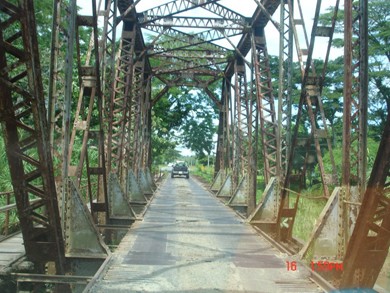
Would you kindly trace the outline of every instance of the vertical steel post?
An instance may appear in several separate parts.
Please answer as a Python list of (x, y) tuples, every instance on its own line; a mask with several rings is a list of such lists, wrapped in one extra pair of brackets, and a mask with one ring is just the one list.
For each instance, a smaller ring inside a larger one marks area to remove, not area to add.
[(369, 81), (368, 76), (368, 67), (369, 69), (368, 58), (369, 54), (368, 49), (368, 0), (360, 0), (359, 3), (359, 59), (359, 107), (359, 136), (358, 141), (359, 141), (358, 174), (358, 178), (360, 178), (359, 187), (360, 198), (362, 198), (366, 189), (367, 169), (367, 143), (368, 121), (368, 95), (369, 91), (368, 86)]
[(109, 146), (109, 161), (110, 167), (113, 172), (117, 172), (122, 185), (124, 185), (127, 179), (127, 174), (129, 169), (128, 165), (128, 161), (130, 154), (130, 134), (128, 131), (131, 124), (129, 120), (131, 116), (131, 88), (133, 81), (134, 45), (135, 45), (135, 31), (123, 30), (116, 65), (115, 78), (113, 84), (113, 90), (111, 91), (109, 129), (109, 138), (108, 142)]
[[(390, 151), (390, 109), (388, 109), (387, 120), (381, 142), (379, 146), (378, 151), (362, 202), (361, 207), (356, 223), (355, 228), (349, 240), (344, 260), (344, 270), (340, 287), (343, 288), (371, 288), (374, 286), (388, 254), (390, 246)], [(363, 1), (362, 8), (366, 9), (367, 5), (367, 1)]]
[(244, 204), (246, 207), (246, 213), (250, 214), (255, 207), (256, 203), (257, 155), (257, 136), (256, 132), (258, 128), (257, 102), (253, 87), (255, 83), (247, 82), (246, 66), (245, 61), (242, 57), (237, 57), (235, 64), (235, 103), (234, 107), (235, 117), (234, 129), (235, 127), (234, 152), (234, 160), (232, 182), (232, 197), (229, 203), (232, 206), (239, 206)]
[[(343, 125), (343, 147), (342, 170), (342, 194), (343, 202), (340, 206), (342, 218), (343, 231), (342, 235), (343, 239), (343, 247), (340, 247), (340, 253), (344, 254), (345, 248), (354, 228), (354, 223), (358, 213), (358, 209), (348, 203), (353, 202), (360, 202), (365, 191), (366, 181), (367, 155), (367, 133), (368, 79), (368, 55), (367, 42), (368, 36), (367, 29), (368, 27), (367, 4), (362, 4), (363, 0), (361, 1), (359, 6), (355, 5), (352, 0), (344, 0), (344, 7), (345, 12), (344, 25), (344, 102)], [(354, 32), (358, 31), (358, 38), (356, 42), (354, 39)], [(356, 74), (360, 78), (355, 78)]]
[(348, 194), (350, 186), (350, 174), (351, 170), (350, 157), (351, 133), (351, 116), (352, 108), (351, 110), (352, 90), (353, 87), (352, 82), (352, 56), (353, 52), (352, 41), (352, 0), (344, 0), (344, 11), (345, 15), (344, 22), (344, 87), (343, 98), (344, 96), (343, 105), (344, 105), (343, 112), (344, 112), (343, 119), (343, 136), (342, 177), (342, 185), (345, 190), (344, 192)]
[[(0, 29), (0, 119), (2, 123), (6, 150), (15, 197), (25, 246), (26, 254), (29, 259), (38, 263), (43, 267), (46, 262), (55, 262), (57, 274), (65, 274), (65, 250), (57, 199), (50, 143), (42, 81), (33, 1), (19, 1), (17, 7), (10, 1), (1, 0), (0, 16), (3, 24)], [(37, 200), (32, 204), (33, 199)], [(11, 64), (10, 60), (15, 60)]]
[(132, 146), (132, 168), (135, 174), (138, 174), (138, 171), (143, 169), (142, 164), (143, 139), (146, 125), (143, 124), (144, 121), (145, 111), (145, 58), (141, 56), (134, 64), (134, 75), (132, 89), (132, 101), (134, 113), (134, 121), (133, 136), (134, 140)]
[[(353, 53), (352, 39), (353, 19), (359, 20), (359, 106), (358, 110), (359, 116), (359, 147), (364, 149), (359, 150), (357, 175), (362, 181), (358, 182), (360, 195), (365, 191), (355, 227), (349, 240), (344, 259), (345, 267), (341, 283), (341, 288), (350, 287), (373, 287), (387, 256), (390, 244), (390, 200), (389, 190), (390, 182), (390, 109), (388, 109), (387, 120), (382, 138), (369, 180), (365, 189), (366, 147), (367, 120), (368, 74), (368, 0), (360, 0), (358, 17), (353, 18), (353, 2), (345, 0), (345, 24), (348, 28), (345, 38), (350, 38), (346, 44), (345, 52), (350, 49), (349, 56)], [(345, 79), (350, 84), (351, 88), (345, 91), (352, 102), (352, 69), (347, 69)], [(346, 180), (352, 175), (348, 172), (344, 172), (343, 187), (346, 186), (347, 192), (351, 181)], [(347, 65), (352, 65), (352, 57), (349, 57)], [(348, 135), (347, 128), (343, 134)], [(349, 141), (346, 139), (346, 149)]]
[(257, 101), (257, 109), (260, 121), (260, 135), (262, 143), (262, 148), (264, 164), (264, 174), (265, 184), (267, 184), (271, 178), (276, 176), (280, 166), (278, 168), (278, 162), (280, 162), (280, 155), (279, 144), (280, 140), (277, 136), (278, 132), (278, 127), (276, 115), (275, 103), (273, 93), (270, 64), (269, 59), (264, 31), (256, 28), (252, 36), (252, 45), (253, 65), (255, 74), (255, 78)]
[[(80, 187), (83, 174), (84, 165), (86, 167), (87, 179), (87, 195), (89, 196), (92, 212), (105, 212), (105, 221), (109, 217), (107, 193), (106, 166), (105, 162), (104, 139), (103, 104), (103, 99), (101, 87), (100, 60), (100, 56), (98, 34), (98, 12), (95, 0), (92, 0), (92, 15), (76, 15), (75, 26), (77, 51), (77, 61), (79, 88), (79, 95), (72, 131), (70, 137), (68, 149), (68, 159), (64, 160), (64, 164), (68, 164), (68, 175), (75, 178), (77, 182), (77, 186)], [(84, 53), (81, 44), (80, 35), (81, 29), (86, 29), (90, 31), (91, 35), (88, 50)], [(82, 137), (81, 147), (78, 161), (76, 165), (72, 165), (72, 160), (78, 152), (75, 148), (79, 134), (80, 133)], [(93, 159), (91, 155), (94, 150), (97, 154)], [(72, 92), (69, 88), (67, 93), (71, 96)], [(63, 142), (66, 143), (68, 138)]]
[(58, 72), (58, 59), (60, 48), (59, 44), (59, 40), (61, 21), (61, 6), (62, 0), (53, 0), (53, 19), (52, 30), (51, 51), (50, 62), (49, 85), (49, 90), (48, 113), (48, 123), (50, 127), (49, 138), (50, 143), (53, 148), (54, 140), (55, 126), (56, 112), (56, 108), (58, 96), (57, 90)]
[(289, 10), (289, 6), (286, 0), (281, 0), (280, 9), (280, 32), (279, 55), (279, 71), (278, 94), (278, 112), (277, 119), (278, 123), (277, 134), (277, 170), (276, 174), (282, 183), (288, 164), (287, 160), (291, 145), (291, 138), (292, 94), (292, 84), (293, 72), (292, 68), (293, 64), (293, 32), (291, 18), (294, 12)]
[(116, 58), (117, 54), (116, 49), (117, 48), (116, 43), (117, 11), (117, 0), (105, 0), (104, 20), (103, 35), (101, 52), (102, 72), (102, 82), (103, 100), (105, 113), (104, 118), (105, 118), (106, 142), (105, 148), (107, 153), (107, 173), (109, 174), (112, 170), (116, 172), (117, 166), (113, 162), (117, 145), (114, 130), (114, 102), (116, 82), (116, 67), (119, 63), (116, 62)]
[(226, 152), (226, 137), (227, 125), (226, 121), (227, 115), (226, 110), (226, 106), (227, 100), (226, 102), (227, 94), (226, 96), (227, 85), (224, 77), (221, 83), (221, 105), (219, 115), (218, 131), (217, 132), (218, 136), (217, 141), (216, 156), (214, 168), (214, 178), (222, 169), (222, 172), (225, 172), (225, 161), (227, 153)]

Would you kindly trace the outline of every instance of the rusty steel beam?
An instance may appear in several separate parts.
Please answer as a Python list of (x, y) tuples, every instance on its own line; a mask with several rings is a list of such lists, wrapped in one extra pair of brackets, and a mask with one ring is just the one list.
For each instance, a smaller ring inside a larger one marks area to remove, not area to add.
[[(169, 52), (164, 52), (165, 48), (155, 44), (152, 48), (148, 50), (148, 57), (155, 56), (169, 58), (175, 58), (187, 60), (198, 59), (198, 58), (208, 60), (226, 60), (228, 51), (217, 50), (205, 47), (203, 48), (196, 48), (184, 50), (177, 50)], [(158, 47), (161, 51), (156, 50)]]
[[(368, 64), (367, 31), (368, 27), (367, 4), (364, 0), (361, 0), (358, 6), (347, 0), (344, 3), (344, 38), (345, 42), (344, 49), (344, 96), (343, 123), (342, 170), (341, 178), (342, 190), (342, 197), (345, 202), (360, 203), (366, 188), (367, 148), (367, 117), (368, 95)], [(343, 244), (343, 253), (354, 229), (351, 223), (355, 222), (360, 209), (354, 210), (354, 205), (346, 204), (342, 206), (341, 216)]]
[[(145, 11), (140, 15), (145, 21), (147, 20), (151, 21), (160, 19), (166, 17), (172, 16), (176, 14), (185, 12), (205, 5), (205, 3), (199, 3), (199, 1), (177, 0), (179, 1), (171, 1), (167, 3), (157, 6)], [(220, 0), (211, 0), (210, 2), (216, 2)]]
[(281, 0), (280, 13), (280, 28), (279, 51), (279, 71), (278, 94), (278, 125), (277, 140), (276, 144), (277, 148), (277, 153), (276, 172), (277, 176), (281, 181), (283, 180), (288, 163), (287, 159), (291, 144), (291, 127), (292, 105), (293, 59), (293, 49), (294, 45), (292, 24), (290, 20), (293, 13), (289, 8), (288, 2)]
[[(182, 62), (178, 63), (173, 61), (171, 62), (166, 62), (152, 70), (152, 73), (156, 75), (173, 74), (180, 74), (184, 72), (198, 75), (207, 76), (215, 76), (223, 74), (223, 70), (219, 68), (213, 68), (227, 63), (225, 61), (213, 64), (214, 65), (204, 64), (198, 64), (195, 62)], [(161, 61), (164, 62), (165, 60)]]
[(250, 214), (255, 207), (256, 203), (257, 146), (257, 129), (258, 125), (257, 104), (257, 100), (253, 93), (253, 84), (251, 80), (249, 83), (246, 73), (246, 65), (243, 59), (239, 57), (235, 64), (234, 87), (234, 107), (229, 110), (234, 112), (234, 118), (232, 125), (234, 133), (233, 140), (234, 147), (233, 158), (231, 193), (232, 197), (229, 201), (229, 205), (244, 215)]
[[(52, 144), (53, 152), (57, 160), (57, 166), (55, 166), (56, 184), (59, 195), (61, 217), (65, 240), (65, 252), (67, 257), (99, 258), (107, 256), (108, 248), (101, 246), (102, 240), (94, 225), (90, 212), (86, 207), (81, 199), (81, 191), (77, 188), (69, 177), (69, 167), (70, 163), (69, 150), (71, 149), (70, 140), (72, 113), (73, 87), (73, 70), (77, 31), (81, 27), (76, 25), (77, 15), (77, 2), (72, 0), (69, 4), (59, 1), (55, 5), (55, 17), (53, 21), (53, 27), (58, 31), (53, 34), (56, 36), (52, 43), (52, 51), (55, 56), (51, 61), (58, 63), (50, 65), (57, 70), (51, 73), (51, 78), (57, 79), (50, 81), (49, 96), (52, 108), (55, 112), (51, 133), (55, 139)], [(95, 190), (104, 189), (104, 180), (103, 176), (98, 175), (97, 184), (91, 181), (91, 175), (102, 171), (97, 166), (91, 167), (87, 149), (85, 158), (88, 180), (86, 187), (88, 194), (96, 193)], [(90, 139), (94, 136), (93, 141), (99, 141), (98, 149), (103, 153), (103, 147), (101, 143), (104, 138), (101, 133), (94, 131), (89, 131), (88, 135)], [(104, 52), (92, 49), (86, 54), (88, 58), (99, 60), (95, 58)], [(89, 242), (81, 242), (74, 236), (81, 232)], [(55, 87), (58, 78), (59, 83), (64, 80), (64, 87)], [(101, 249), (97, 252), (90, 248), (92, 244), (95, 248), (96, 243)], [(86, 17), (88, 21), (87, 28), (92, 23), (91, 18)], [(65, 24), (68, 33), (63, 34)], [(60, 48), (62, 43), (66, 45), (64, 50)], [(93, 147), (91, 143), (89, 152), (93, 152)], [(101, 65), (98, 60), (94, 65)], [(92, 187), (99, 185), (94, 191)], [(95, 30), (95, 34), (90, 34), (94, 37), (97, 35)], [(91, 44), (97, 42), (96, 38)], [(99, 160), (103, 165), (105, 161)], [(63, 56), (65, 51), (67, 57)], [(94, 57), (90, 58), (93, 53)], [(62, 116), (62, 124), (60, 120)]]
[(238, 23), (231, 20), (230, 19), (212, 18), (191, 17), (177, 16), (170, 17), (166, 16), (163, 17), (158, 15), (156, 20), (150, 21), (145, 22), (141, 20), (139, 24), (142, 28), (151, 29), (156, 26), (169, 27), (190, 27), (216, 29), (220, 29), (231, 28), (244, 30), (245, 28), (246, 22)]
[(141, 21), (146, 23), (162, 19), (165, 17), (171, 17), (178, 14), (200, 7), (205, 10), (209, 11), (223, 19), (227, 19), (232, 21), (235, 23), (242, 23), (246, 21), (246, 18), (240, 14), (218, 3), (219, 0), (205, 1), (201, 3), (193, 1), (180, 0), (178, 1), (172, 1), (145, 11), (139, 14), (139, 18)]
[[(318, 0), (315, 13), (310, 40), (307, 35), (303, 19), (302, 10), (300, 6), (300, 1), (297, 2), (301, 18), (300, 22), (293, 18), (293, 1), (287, 1), (289, 12), (290, 10), (290, 20), (296, 45), (297, 52), (301, 66), (302, 78), (302, 91), (300, 97), (296, 121), (292, 136), (291, 143), (287, 160), (287, 165), (281, 191), (281, 201), (277, 223), (277, 228), (281, 229), (280, 223), (288, 221), (287, 234), (289, 238), (284, 240), (291, 240), (291, 232), (296, 213), (297, 204), (290, 208), (288, 202), (288, 196), (290, 192), (290, 183), (292, 172), (292, 165), (296, 147), (297, 147), (299, 125), (303, 123), (302, 119), (306, 109), (311, 129), (311, 135), (313, 139), (320, 171), (324, 193), (324, 197), (329, 198), (329, 194), (327, 176), (324, 169), (320, 139), (326, 139), (328, 150), (332, 158), (332, 149), (328, 132), (326, 125), (326, 121), (321, 102), (322, 81), (317, 73), (313, 63), (313, 53), (316, 38), (324, 35), (318, 31), (320, 31), (318, 23), (321, 4), (321, 0)], [(297, 30), (297, 25), (302, 25), (305, 34), (303, 44), (308, 49), (302, 49)], [(328, 30), (328, 42), (331, 43), (334, 27)], [(322, 120), (324, 129), (319, 130), (317, 120)], [(323, 69), (326, 70), (326, 62)], [(306, 60), (302, 58), (307, 55)], [(333, 162), (333, 168), (335, 171), (335, 166)], [(322, 71), (321, 76), (325, 75)], [(299, 195), (300, 191), (295, 192)], [(284, 233), (278, 233), (279, 236)], [(331, 48), (329, 44), (328, 50)]]
[[(155, 38), (152, 43), (148, 45), (148, 55), (152, 56), (155, 54), (161, 54), (169, 52), (178, 52), (186, 50), (186, 51), (203, 49), (205, 53), (206, 52), (212, 51), (228, 54), (229, 50), (223, 47), (213, 43), (201, 38), (201, 36), (186, 33), (176, 30), (172, 28), (162, 27), (159, 31), (159, 35)], [(174, 46), (176, 42), (180, 45)], [(164, 34), (165, 38), (160, 38)], [(156, 41), (161, 39), (158, 43)]]
[[(388, 109), (387, 120), (377, 154), (364, 196), (354, 230), (349, 240), (344, 260), (344, 270), (340, 287), (345, 288), (357, 287), (364, 288), (373, 288), (385, 261), (390, 247), (390, 143), (390, 110)], [(367, 2), (362, 0), (362, 8), (366, 8)]]
[(217, 138), (216, 155), (214, 167), (214, 179), (220, 171), (221, 169), (224, 170), (225, 166), (224, 158), (226, 151), (225, 153), (224, 144), (224, 130), (226, 126), (225, 119), (226, 119), (225, 104), (226, 102), (224, 93), (226, 84), (224, 78), (221, 83), (222, 85), (222, 91), (220, 104), (219, 109), (220, 109), (219, 114), (219, 120), (217, 133), (218, 137)]
[(247, 96), (247, 91), (246, 74), (245, 65), (242, 59), (236, 59), (235, 65), (234, 86), (234, 109), (230, 109), (234, 114), (234, 119), (232, 122), (233, 135), (234, 139), (233, 141), (234, 145), (233, 159), (232, 182), (232, 195), (238, 187), (239, 181), (243, 179), (245, 170), (244, 168), (245, 164), (245, 157), (242, 157), (243, 152), (242, 152), (244, 145), (243, 138), (244, 134), (243, 132), (244, 124), (243, 117), (245, 109), (245, 104)]
[(146, 125), (144, 119), (146, 114), (145, 109), (145, 59), (143, 58), (137, 61), (133, 66), (134, 73), (133, 77), (132, 90), (132, 107), (131, 111), (134, 116), (134, 120), (132, 120), (134, 126), (132, 130), (133, 138), (132, 146), (130, 146), (131, 150), (131, 166), (135, 174), (138, 174), (139, 170), (143, 170), (142, 165), (142, 156), (144, 131), (146, 130)]
[[(65, 210), (65, 200), (67, 192), (67, 184), (63, 184), (68, 179), (69, 153), (69, 143), (71, 128), (71, 110), (73, 74), (73, 67), (66, 64), (73, 64), (74, 60), (75, 34), (76, 1), (72, 1), (67, 5), (61, 0), (55, 0), (53, 6), (53, 16), (51, 52), (49, 82), (48, 121), (50, 128), (49, 138), (52, 149), (52, 154), (55, 159), (54, 171), (55, 173), (57, 193), (59, 198), (62, 227), (66, 226), (64, 214)], [(65, 30), (64, 23), (68, 24), (68, 34), (61, 33)], [(67, 50), (60, 50), (64, 46)]]
[(166, 85), (160, 92), (156, 94), (156, 95), (152, 100), (151, 105), (152, 107), (169, 91), (170, 87)]
[(216, 160), (214, 168), (214, 175), (219, 174), (217, 173), (222, 172), (222, 182), (225, 178), (225, 177), (229, 171), (230, 164), (228, 160), (230, 159), (229, 144), (230, 133), (229, 130), (229, 112), (230, 90), (230, 86), (225, 77), (221, 82), (222, 91), (221, 92), (220, 110), (219, 115), (218, 134), (216, 156)]
[[(60, 53), (60, 47), (59, 38), (61, 26), (61, 10), (62, 0), (54, 0), (53, 3), (53, 21), (52, 30), (51, 51), (50, 62), (49, 85), (49, 90), (48, 113), (48, 123), (50, 127), (49, 138), (50, 143), (53, 147), (54, 143), (54, 134), (56, 130), (56, 119), (59, 119), (56, 116), (56, 106), (58, 102), (58, 95), (59, 88), (57, 85), (59, 79), (58, 60)], [(53, 149), (53, 156), (54, 154), (54, 147)]]
[[(342, 183), (345, 192), (346, 200), (350, 200), (352, 196), (350, 189), (352, 185), (356, 185), (359, 189), (357, 197), (361, 199), (365, 189), (366, 179), (367, 151), (367, 107), (368, 85), (367, 79), (368, 69), (368, 60), (366, 39), (367, 35), (367, 30), (365, 22), (366, 12), (359, 10), (368, 7), (360, 6), (356, 6), (349, 1), (345, 1), (344, 40), (345, 38), (344, 57), (345, 70), (344, 81), (344, 90), (343, 141), (343, 162)], [(359, 36), (355, 43), (354, 38), (357, 33)], [(355, 52), (359, 58), (354, 58)], [(355, 78), (356, 73), (360, 78)], [(356, 7), (357, 11), (354, 11)]]
[(252, 47), (253, 61), (252, 66), (254, 67), (257, 101), (260, 123), (260, 135), (262, 143), (262, 147), (264, 162), (264, 176), (265, 184), (267, 184), (271, 178), (278, 175), (277, 171), (279, 170), (278, 164), (279, 148), (277, 134), (279, 133), (276, 114), (275, 103), (273, 95), (272, 79), (270, 70), (269, 58), (266, 43), (266, 39), (264, 34), (264, 30), (255, 30), (252, 40)]
[(109, 174), (112, 170), (116, 168), (116, 164), (113, 163), (117, 145), (116, 143), (114, 131), (114, 116), (113, 112), (115, 95), (116, 77), (117, 72), (116, 69), (117, 63), (116, 59), (117, 53), (116, 37), (117, 35), (116, 28), (117, 24), (116, 20), (118, 11), (117, 1), (106, 1), (104, 13), (104, 26), (102, 36), (101, 58), (102, 62), (102, 82), (103, 98), (105, 106), (105, 113), (104, 113), (106, 137), (107, 163), (107, 173)]
[(54, 171), (49, 140), (49, 126), (47, 121), (39, 55), (34, 6), (32, 1), (20, 1), (15, 6), (11, 1), (0, 1), (2, 25), (0, 29), (0, 120), (3, 125), (3, 131), (6, 150), (10, 171), (23, 237), (26, 254), (29, 259), (37, 263), (39, 268), (44, 268), (46, 262), (54, 262), (56, 274), (64, 274), (66, 269), (64, 240), (60, 220), (54, 176)]
[(194, 74), (190, 73), (184, 73), (181, 75), (174, 75), (172, 78), (168, 79), (169, 77), (158, 75), (154, 76), (159, 79), (169, 87), (174, 87), (180, 85), (182, 86), (195, 87), (199, 88), (204, 89), (208, 87), (215, 82), (221, 78), (220, 76), (213, 76), (206, 80), (205, 79), (206, 76), (199, 75), (198, 78)]
[[(107, 192), (106, 166), (105, 159), (104, 144), (103, 97), (101, 85), (102, 83), (100, 69), (100, 57), (101, 53), (99, 47), (97, 22), (98, 12), (96, 5), (96, 1), (92, 0), (92, 15), (77, 15), (75, 28), (76, 34), (76, 48), (79, 88), (79, 93), (73, 125), (69, 143), (68, 160), (68, 175), (76, 180), (77, 187), (80, 187), (83, 173), (84, 166), (86, 168), (87, 182), (87, 195), (91, 205), (91, 209), (94, 214), (100, 212), (105, 214), (99, 221), (107, 221), (109, 216)], [(87, 51), (83, 53), (80, 38), (80, 31), (83, 29), (88, 30), (91, 34), (89, 45)], [(76, 141), (81, 136), (81, 148), (79, 153), (75, 148)], [(76, 165), (72, 165), (72, 159), (78, 158)], [(98, 124), (92, 128), (93, 120)], [(93, 151), (96, 155), (92, 156)]]
[(112, 139), (110, 142), (112, 160), (111, 167), (115, 173), (116, 171), (123, 185), (126, 180), (129, 168), (128, 163), (131, 145), (130, 144), (132, 134), (127, 131), (132, 126), (131, 115), (131, 101), (132, 95), (131, 88), (133, 81), (133, 68), (135, 44), (135, 31), (130, 31), (122, 32), (122, 36), (117, 63), (115, 81), (111, 103), (111, 115)]
[[(387, 120), (370, 177), (366, 187), (364, 181), (365, 175), (360, 173), (365, 171), (366, 163), (364, 156), (367, 149), (361, 149), (366, 146), (367, 122), (368, 70), (368, 0), (360, 0), (358, 6), (357, 17), (353, 18), (353, 3), (345, 0), (345, 24), (347, 29), (345, 30), (346, 46), (351, 50), (345, 62), (348, 67), (345, 78), (345, 82), (358, 89), (358, 109), (353, 109), (349, 106), (352, 113), (347, 118), (349, 123), (353, 111), (358, 111), (359, 120), (357, 138), (359, 147), (356, 163), (349, 161), (350, 166), (358, 164), (357, 170), (359, 193), (365, 190), (355, 227), (349, 240), (344, 259), (345, 267), (341, 282), (341, 288), (355, 286), (372, 288), (376, 281), (386, 259), (390, 245), (390, 196), (389, 192), (390, 180), (390, 109), (388, 109)], [(353, 67), (352, 51), (357, 48), (351, 44), (354, 21), (358, 22), (359, 38), (355, 44), (359, 50), (358, 70), (359, 74), (358, 85), (352, 85)], [(343, 171), (343, 184), (348, 192), (351, 174)], [(349, 103), (357, 103), (351, 92), (347, 91)], [(345, 150), (348, 146), (349, 140), (345, 140)]]
[[(329, 175), (325, 173), (322, 155), (321, 142), (325, 140), (326, 144), (331, 160), (333, 174), (336, 174), (336, 170), (330, 138), (326, 119), (322, 105), (322, 95), (323, 79), (326, 73), (326, 68), (334, 30), (334, 25), (331, 27), (319, 27), (319, 16), (321, 5), (321, 1), (317, 2), (313, 25), (310, 40), (307, 34), (300, 1), (298, 0), (298, 8), (301, 19), (297, 21), (291, 20), (294, 25), (294, 37), (297, 44), (297, 53), (300, 59), (302, 76), (302, 91), (301, 95), (306, 97), (304, 103), (306, 107), (309, 118), (309, 122), (311, 126), (311, 136), (313, 137), (317, 160), (324, 192), (323, 193), (325, 198), (329, 198), (330, 193), (327, 187), (329, 183), (337, 184), (337, 179), (333, 180), (328, 180)], [(321, 73), (318, 73), (313, 63), (313, 55), (315, 40), (319, 37), (328, 37), (328, 43), (326, 56)], [(303, 44), (299, 42), (299, 38), (297, 30), (298, 23), (304, 29), (304, 39)], [(336, 19), (338, 10), (338, 1), (334, 10), (334, 19)], [(317, 121), (321, 121), (323, 125), (321, 130), (320, 125)], [(290, 9), (293, 9), (290, 1), (289, 3)], [(306, 61), (302, 58), (307, 55)], [(309, 140), (307, 146), (311, 146)], [(305, 174), (301, 175), (305, 178)], [(308, 49), (301, 49), (303, 47)]]
[[(249, 27), (254, 28), (254, 27), (263, 28), (266, 26), (270, 19), (269, 16), (272, 16), (280, 5), (280, 1), (270, 0), (263, 0), (262, 3), (262, 7), (257, 7), (252, 17), (250, 22)], [(251, 49), (251, 37), (252, 33), (250, 29), (247, 32), (243, 34), (238, 44), (237, 43), (237, 48), (242, 56), (246, 56)], [(234, 62), (232, 59), (225, 70), (225, 76), (232, 76), (234, 69)], [(264, 13), (264, 8), (266, 8), (267, 13)]]
[[(216, 30), (212, 29), (190, 35), (191, 40), (192, 44), (186, 45), (182, 45), (178, 48), (185, 48), (190, 47), (194, 45), (206, 43), (210, 43), (216, 41), (226, 38), (226, 36), (232, 37), (233, 36), (237, 36), (242, 34), (242, 29), (233, 28), (227, 27)], [(163, 30), (167, 29), (163, 26), (153, 26), (149, 27), (148, 25), (147, 29), (154, 32), (159, 33)], [(174, 29), (170, 27), (170, 30), (174, 31)]]
[(206, 93), (209, 97), (214, 103), (220, 111), (222, 110), (222, 106), (221, 101), (219, 101), (215, 94), (207, 87), (204, 89)]
[(144, 77), (144, 95), (142, 103), (142, 124), (143, 135), (141, 145), (142, 148), (141, 167), (144, 170), (151, 170), (152, 166), (151, 150), (152, 146), (151, 147), (152, 119), (151, 115), (152, 113), (152, 85), (151, 76), (149, 75)]

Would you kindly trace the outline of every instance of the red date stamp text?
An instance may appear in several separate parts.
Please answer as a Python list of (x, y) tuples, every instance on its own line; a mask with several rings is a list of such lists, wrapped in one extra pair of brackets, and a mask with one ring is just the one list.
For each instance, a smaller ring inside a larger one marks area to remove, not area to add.
[[(310, 264), (311, 271), (320, 272), (343, 271), (343, 263), (336, 262), (322, 261), (311, 261)], [(286, 261), (286, 266), (288, 271), (295, 271), (298, 269), (298, 265), (297, 261)]]

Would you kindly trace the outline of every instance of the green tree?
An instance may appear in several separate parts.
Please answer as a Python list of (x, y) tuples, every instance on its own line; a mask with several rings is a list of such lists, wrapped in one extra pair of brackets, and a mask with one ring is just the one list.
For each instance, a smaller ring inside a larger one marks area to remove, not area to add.
[(214, 145), (213, 141), (213, 137), (216, 132), (216, 127), (213, 121), (216, 117), (214, 110), (211, 105), (207, 105), (204, 101), (200, 101), (200, 105), (204, 107), (197, 107), (197, 109), (192, 111), (193, 115), (188, 118), (186, 123), (181, 127), (182, 133), (182, 141), (185, 146), (195, 152), (198, 159), (201, 160), (207, 157), (207, 155), (210, 155), (213, 149)]
[[(152, 96), (157, 96), (158, 92), (162, 90), (166, 83), (172, 84), (179, 83), (176, 87), (172, 86), (169, 90), (153, 107), (153, 128), (152, 143), (153, 147), (156, 151), (153, 155), (154, 162), (161, 162), (168, 154), (174, 154), (173, 149), (182, 145), (195, 153), (198, 159), (204, 158), (211, 154), (213, 147), (213, 137), (216, 132), (215, 121), (217, 117), (217, 108), (208, 96), (203, 90), (179, 84), (194, 81), (211, 83), (214, 77), (207, 75), (199, 75), (183, 74), (183, 68), (190, 68), (193, 66), (200, 68), (217, 69), (210, 65), (210, 60), (205, 55), (215, 53), (217, 49), (215, 45), (205, 43), (196, 45), (187, 50), (183, 48), (175, 58), (165, 58), (164, 53), (157, 58), (151, 56), (150, 63), (156, 72), (159, 72), (152, 81)], [(180, 47), (185, 47), (189, 45), (185, 40), (180, 40), (173, 35), (165, 35), (158, 40), (158, 44), (152, 46), (162, 49), (167, 50)], [(215, 82), (207, 87), (218, 98), (218, 87), (220, 83)], [(196, 60), (191, 56), (198, 53), (198, 57)], [(227, 52), (221, 51), (219, 56)], [(226, 61), (229, 57), (230, 56), (226, 56)]]
[[(387, 116), (387, 110), (390, 106), (390, 12), (390, 2), (386, 0), (373, 0), (368, 2), (368, 28), (369, 84), (369, 122), (369, 135), (376, 140), (380, 139)], [(342, 97), (340, 73), (343, 72), (342, 56), (340, 58), (330, 62), (330, 66), (328, 68), (328, 72), (333, 72), (339, 76), (330, 83), (333, 85), (333, 92), (337, 98), (337, 93)], [(338, 48), (343, 47), (344, 43), (342, 35), (344, 30), (343, 25), (344, 12), (342, 9), (338, 15), (336, 31), (338, 37), (334, 39), (333, 45)], [(322, 23), (326, 25), (330, 24), (333, 13), (333, 9), (331, 6), (328, 13), (322, 14), (321, 19)], [(356, 26), (355, 31), (359, 30)]]
[[(213, 148), (213, 137), (216, 131), (214, 123), (214, 119), (216, 119), (216, 111), (215, 107), (207, 96), (199, 91), (191, 91), (186, 87), (173, 88), (164, 96), (159, 100), (153, 108), (153, 129), (152, 142), (154, 162), (172, 161), (174, 155), (179, 155), (173, 151), (178, 145), (183, 145), (195, 153), (200, 160), (210, 154)], [(154, 85), (154, 89), (158, 88), (158, 82)]]

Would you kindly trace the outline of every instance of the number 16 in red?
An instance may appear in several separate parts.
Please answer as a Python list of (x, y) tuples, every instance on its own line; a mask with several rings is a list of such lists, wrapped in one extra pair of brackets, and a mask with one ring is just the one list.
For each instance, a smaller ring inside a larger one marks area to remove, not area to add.
[(287, 270), (290, 271), (296, 271), (297, 269), (297, 265), (296, 261), (291, 261), (293, 262), (287, 261), (286, 260)]

